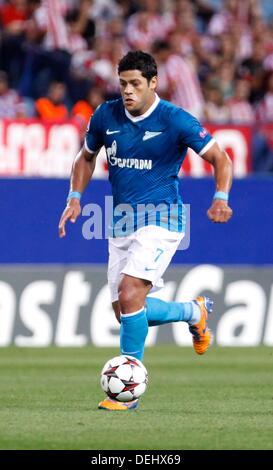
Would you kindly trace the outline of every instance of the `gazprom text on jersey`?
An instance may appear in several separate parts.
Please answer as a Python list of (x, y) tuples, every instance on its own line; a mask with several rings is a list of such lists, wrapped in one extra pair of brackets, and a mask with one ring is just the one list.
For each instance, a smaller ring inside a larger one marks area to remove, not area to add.
[(141, 170), (145, 169), (148, 170), (152, 169), (152, 160), (150, 159), (146, 159), (126, 158), (120, 158), (113, 156), (108, 156), (108, 160), (110, 165), (113, 166), (117, 166), (121, 168), (132, 168)]

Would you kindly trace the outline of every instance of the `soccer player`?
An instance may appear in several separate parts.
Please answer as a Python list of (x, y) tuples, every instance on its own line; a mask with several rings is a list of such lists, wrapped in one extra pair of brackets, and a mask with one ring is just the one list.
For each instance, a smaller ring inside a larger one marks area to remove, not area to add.
[[(216, 185), (216, 191), (207, 214), (211, 221), (223, 223), (230, 219), (232, 211), (228, 204), (228, 196), (232, 179), (232, 165), (228, 156), (193, 116), (182, 109), (160, 99), (156, 93), (157, 79), (157, 66), (153, 57), (141, 51), (131, 51), (120, 60), (118, 70), (122, 98), (104, 103), (94, 113), (87, 130), (84, 146), (76, 157), (72, 167), (71, 182), (66, 207), (59, 222), (59, 235), (64, 238), (67, 219), (74, 223), (81, 212), (80, 201), (81, 195), (91, 179), (95, 166), (97, 152), (105, 144), (113, 195), (114, 215), (112, 225), (112, 235), (109, 239), (108, 281), (115, 314), (121, 325), (120, 332), (121, 354), (127, 354), (142, 360), (144, 351), (144, 346), (149, 326), (178, 321), (186, 321), (193, 338), (193, 345), (197, 354), (205, 353), (211, 341), (211, 333), (207, 326), (208, 315), (212, 310), (213, 301), (203, 296), (189, 302), (166, 302), (147, 296), (149, 292), (162, 286), (162, 277), (185, 233), (184, 207), (178, 192), (178, 172), (189, 147), (213, 165)], [(99, 405), (100, 409), (124, 411), (138, 407), (137, 401), (123, 404), (106, 397)], [(121, 224), (121, 216), (125, 213), (126, 224)]]

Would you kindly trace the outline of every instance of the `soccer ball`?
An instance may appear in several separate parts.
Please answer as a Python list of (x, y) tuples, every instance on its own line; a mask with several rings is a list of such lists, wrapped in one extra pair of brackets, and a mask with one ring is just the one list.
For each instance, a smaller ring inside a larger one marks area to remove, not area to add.
[(148, 381), (148, 376), (147, 371), (142, 362), (132, 356), (124, 355), (120, 355), (109, 360), (104, 366), (101, 373), (101, 385), (104, 392), (111, 398), (121, 402), (130, 402), (140, 397), (145, 392)]

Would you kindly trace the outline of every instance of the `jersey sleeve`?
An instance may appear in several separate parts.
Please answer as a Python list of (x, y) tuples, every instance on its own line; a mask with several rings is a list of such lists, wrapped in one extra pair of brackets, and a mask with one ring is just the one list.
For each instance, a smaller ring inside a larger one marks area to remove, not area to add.
[(188, 147), (192, 149), (201, 156), (215, 143), (215, 140), (196, 118), (182, 109), (180, 109), (175, 116), (176, 130), (178, 133), (178, 141), (180, 145)]
[(103, 145), (103, 129), (102, 125), (103, 119), (103, 105), (100, 105), (95, 112), (91, 117), (88, 124), (86, 133), (85, 138), (84, 145), (87, 151), (91, 153), (96, 151), (100, 149)]

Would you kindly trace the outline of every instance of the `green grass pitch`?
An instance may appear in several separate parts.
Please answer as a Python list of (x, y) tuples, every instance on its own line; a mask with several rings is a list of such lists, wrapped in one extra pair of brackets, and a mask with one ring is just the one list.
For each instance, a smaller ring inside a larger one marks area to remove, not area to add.
[(99, 386), (100, 371), (106, 360), (118, 354), (117, 349), (99, 349), (92, 347), (77, 349), (50, 348), (46, 349), (26, 349), (12, 348), (0, 349), (0, 449), (159, 449), (273, 449), (273, 348), (222, 348), (212, 347), (203, 357), (198, 357), (191, 348), (182, 348), (172, 345), (161, 345), (146, 350), (144, 362), (149, 372), (149, 384), (138, 411), (109, 413), (95, 408), (104, 395)]

